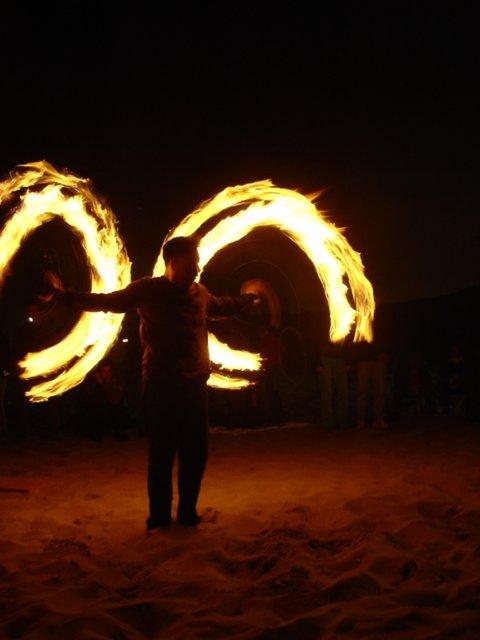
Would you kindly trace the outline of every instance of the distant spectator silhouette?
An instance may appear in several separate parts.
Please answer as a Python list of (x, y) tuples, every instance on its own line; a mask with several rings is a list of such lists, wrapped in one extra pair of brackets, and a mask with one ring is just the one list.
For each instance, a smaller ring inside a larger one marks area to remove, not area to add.
[(81, 415), (77, 416), (80, 421), (79, 430), (93, 440), (100, 441), (104, 435), (111, 433), (118, 440), (124, 440), (130, 423), (128, 412), (125, 402), (125, 390), (123, 382), (116, 372), (111, 362), (107, 360), (99, 364), (85, 386), (84, 394), (81, 409)]
[(387, 353), (374, 343), (356, 343), (352, 347), (355, 361), (356, 379), (356, 429), (363, 429), (368, 423), (368, 417), (373, 427), (378, 428), (384, 428), (388, 426), (385, 420), (386, 387), (387, 379), (386, 371), (387, 363)]
[(270, 425), (281, 425), (284, 421), (284, 414), (280, 390), (280, 381), (282, 373), (281, 367), (280, 344), (279, 330), (275, 327), (269, 325), (261, 325), (259, 329), (260, 335), (260, 353), (263, 358), (263, 369), (261, 376), (260, 384), (263, 403), (263, 424), (267, 426)]
[(466, 362), (466, 373), (465, 377), (466, 391), (466, 414), (468, 419), (473, 422), (480, 422), (480, 345), (477, 344), (472, 346)]
[(13, 364), (9, 345), (6, 337), (0, 328), (0, 433), (7, 433), (7, 420), (5, 403), (6, 401), (5, 396), (7, 383), (8, 379), (12, 372)]
[(466, 411), (467, 383), (466, 377), (467, 373), (467, 363), (461, 347), (458, 343), (452, 343), (448, 356), (444, 365), (444, 374), (443, 378), (444, 392), (444, 412), (450, 415), (461, 416), (465, 417)]
[(316, 368), (320, 384), (320, 425), (328, 430), (347, 428), (348, 423), (348, 372), (349, 364), (346, 352), (346, 347), (342, 344), (327, 344), (322, 347), (319, 361)]

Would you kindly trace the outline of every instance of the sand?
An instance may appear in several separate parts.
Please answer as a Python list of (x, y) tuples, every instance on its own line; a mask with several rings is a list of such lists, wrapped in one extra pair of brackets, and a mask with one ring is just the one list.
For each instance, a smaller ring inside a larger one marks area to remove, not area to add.
[(64, 639), (219, 638), (277, 640), (332, 638), (480, 638), (480, 502), (479, 435), (472, 426), (442, 417), (403, 422), (388, 430), (327, 434), (316, 427), (294, 425), (279, 429), (211, 433), (210, 458), (199, 507), (205, 521), (195, 530), (173, 524), (169, 529), (145, 534), (146, 501), (145, 486), (146, 444), (144, 438), (96, 443), (73, 439), (56, 442), (0, 443), (0, 638)]

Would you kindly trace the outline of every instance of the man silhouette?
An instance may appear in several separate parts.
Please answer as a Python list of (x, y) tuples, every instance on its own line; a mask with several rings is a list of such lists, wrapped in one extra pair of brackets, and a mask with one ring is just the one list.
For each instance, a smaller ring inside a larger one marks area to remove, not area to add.
[(197, 242), (193, 237), (175, 237), (163, 246), (163, 257), (167, 268), (163, 277), (146, 277), (133, 282), (124, 289), (106, 294), (83, 293), (63, 290), (61, 282), (53, 273), (48, 279), (60, 300), (86, 311), (123, 312), (136, 308), (140, 317), (140, 338), (143, 350), (142, 371), (145, 418), (149, 443), (148, 478), (149, 516), (146, 522), (147, 530), (166, 526), (171, 523), (172, 480), (172, 468), (175, 455), (178, 451), (178, 499), (177, 522), (192, 527), (201, 522), (196, 506), (207, 457), (207, 381), (210, 369), (206, 319), (210, 316), (231, 316), (261, 301), (255, 294), (246, 294), (236, 297), (215, 297), (203, 285), (194, 281), (200, 269)]

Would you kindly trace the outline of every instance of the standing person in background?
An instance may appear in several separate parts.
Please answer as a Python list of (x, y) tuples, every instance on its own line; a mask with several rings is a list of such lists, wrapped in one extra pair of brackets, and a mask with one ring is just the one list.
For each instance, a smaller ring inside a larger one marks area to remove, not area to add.
[(444, 363), (444, 400), (445, 414), (464, 417), (466, 413), (467, 381), (468, 374), (467, 360), (459, 343), (453, 343), (450, 347), (449, 355)]
[(101, 441), (103, 436), (110, 433), (119, 441), (127, 439), (127, 430), (130, 425), (130, 421), (125, 401), (125, 385), (118, 375), (112, 363), (108, 360), (104, 360), (96, 368), (93, 375), (84, 386), (84, 397), (82, 403), (82, 413), (78, 416), (79, 424), (79, 431), (94, 441)]
[(388, 426), (384, 419), (387, 375), (387, 353), (374, 344), (361, 342), (352, 346), (356, 368), (356, 429), (362, 429), (366, 426), (367, 420), (368, 406), (371, 405), (371, 416), (373, 428), (384, 428)]
[(328, 430), (347, 428), (348, 422), (348, 361), (346, 355), (346, 347), (342, 344), (329, 343), (323, 346), (320, 353), (320, 361), (316, 369), (320, 381), (321, 407), (321, 425)]
[(279, 328), (269, 325), (261, 325), (259, 330), (260, 336), (260, 353), (263, 359), (263, 369), (261, 383), (263, 399), (263, 424), (266, 426), (281, 426), (284, 422), (284, 415), (279, 385), (282, 374), (281, 361), (281, 345), (279, 332)]
[(172, 469), (175, 453), (179, 454), (178, 482), (179, 502), (177, 512), (177, 522), (191, 526), (201, 523), (196, 507), (207, 456), (207, 382), (210, 371), (208, 347), (207, 318), (233, 315), (261, 301), (252, 293), (237, 297), (214, 297), (202, 284), (194, 282), (200, 269), (197, 242), (193, 237), (178, 237), (170, 240), (163, 246), (163, 257), (167, 268), (163, 277), (148, 277), (132, 282), (126, 289), (106, 294), (98, 294), (64, 291), (61, 282), (53, 273), (50, 277), (50, 283), (59, 300), (83, 310), (122, 313), (136, 307), (140, 317), (140, 336), (143, 350), (142, 365), (144, 405), (149, 444), (148, 478), (149, 516), (146, 523), (148, 530), (166, 526), (171, 522), (172, 484)]
[(480, 422), (480, 346), (476, 344), (470, 347), (469, 355), (466, 360), (465, 378), (466, 398), (466, 416), (469, 421), (474, 422)]
[(12, 359), (8, 342), (6, 337), (0, 328), (0, 434), (7, 433), (7, 420), (5, 406), (5, 395), (8, 377), (11, 373), (12, 369)]

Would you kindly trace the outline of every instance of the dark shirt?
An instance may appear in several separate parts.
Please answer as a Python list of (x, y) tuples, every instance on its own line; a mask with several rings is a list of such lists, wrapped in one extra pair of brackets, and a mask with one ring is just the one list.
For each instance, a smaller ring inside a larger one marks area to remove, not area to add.
[(247, 294), (236, 297), (217, 297), (212, 295), (203, 284), (194, 283), (186, 290), (180, 288), (163, 277), (147, 277), (133, 282), (123, 290), (105, 294), (84, 293), (69, 291), (65, 292), (64, 297), (80, 309), (88, 311), (106, 311), (122, 313), (136, 307), (140, 318), (140, 338), (143, 350), (142, 365), (143, 378), (157, 377), (166, 379), (199, 378), (207, 379), (210, 371), (208, 347), (207, 317), (225, 317), (234, 315), (250, 304), (254, 296)]

